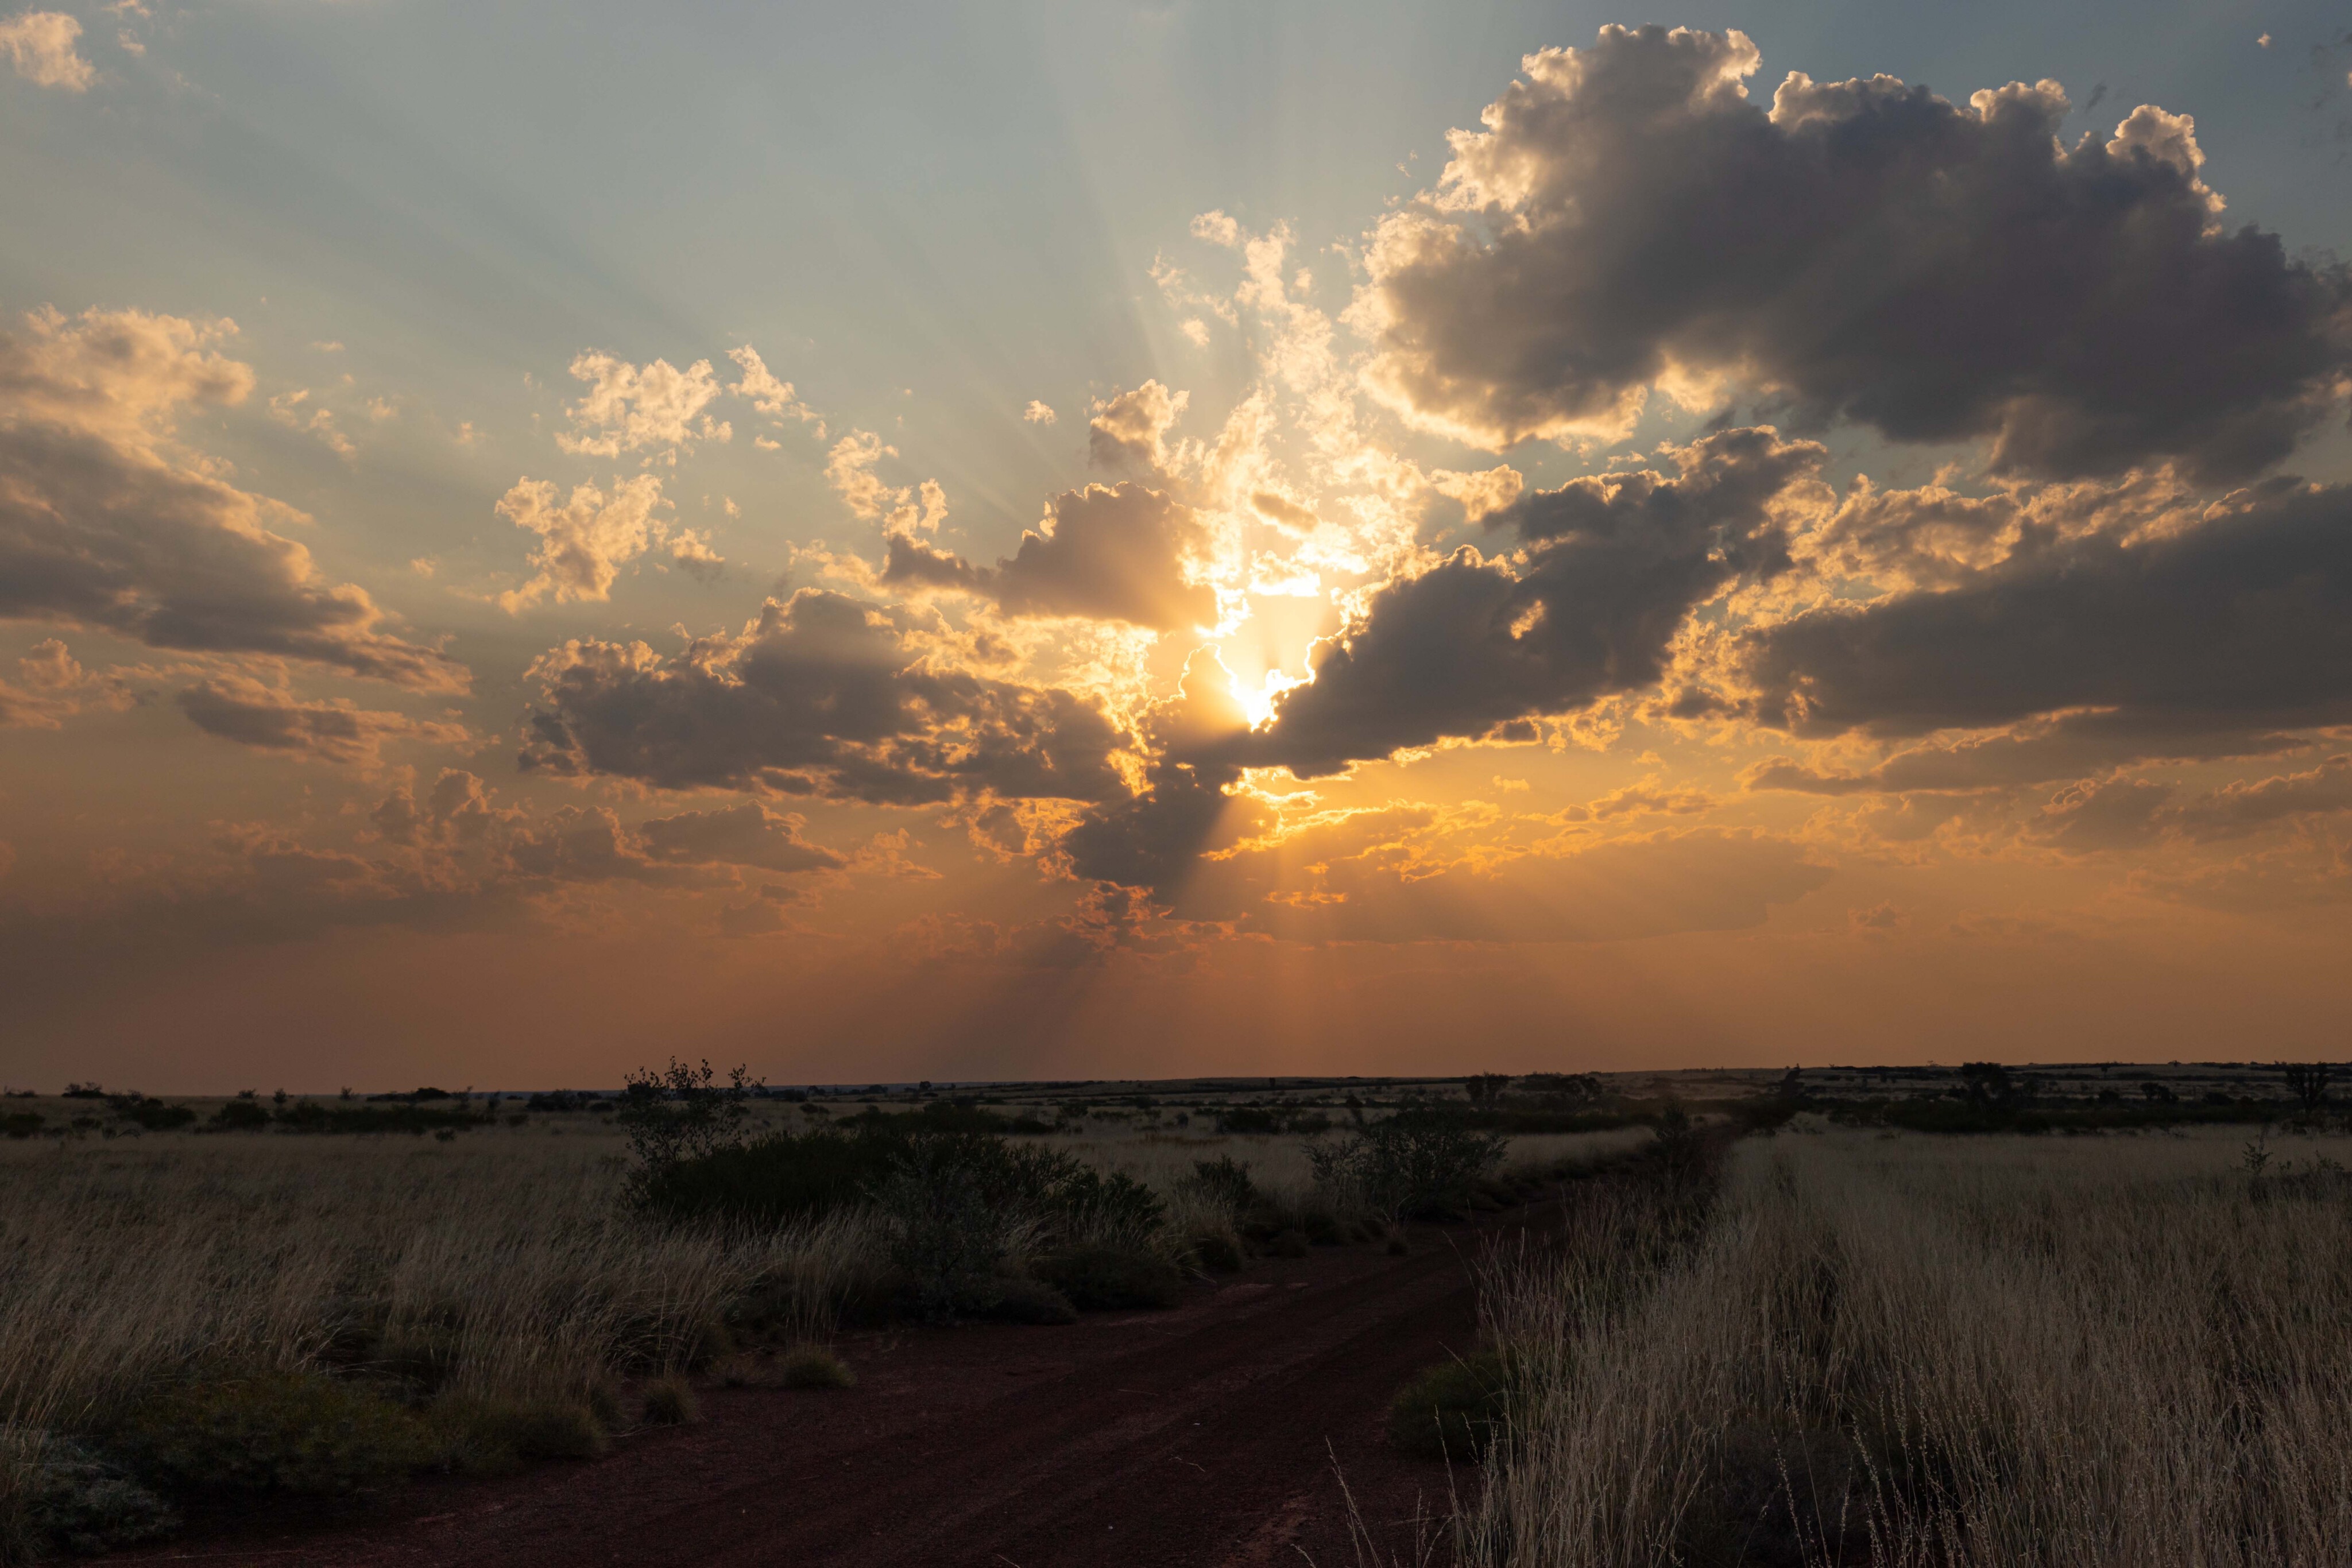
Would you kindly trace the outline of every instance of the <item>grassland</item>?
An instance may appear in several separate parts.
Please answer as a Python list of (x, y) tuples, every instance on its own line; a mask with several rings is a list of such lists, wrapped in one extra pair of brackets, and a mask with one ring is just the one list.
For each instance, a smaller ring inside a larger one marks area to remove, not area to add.
[(1737, 1146), (1711, 1215), (1646, 1190), (1596, 1190), (1569, 1246), (1507, 1262), (1488, 1281), (1485, 1310), (1516, 1385), (1509, 1427), (1463, 1531), (1464, 1560), (1499, 1567), (1869, 1563), (1898, 1568), (2104, 1568), (2123, 1564), (2284, 1568), (2344, 1563), (2352, 1525), (2352, 1230), (2339, 1137), (2250, 1139), (2244, 1130), (2158, 1136), (1946, 1138), (1830, 1131), (1808, 1116), (1786, 1134)]

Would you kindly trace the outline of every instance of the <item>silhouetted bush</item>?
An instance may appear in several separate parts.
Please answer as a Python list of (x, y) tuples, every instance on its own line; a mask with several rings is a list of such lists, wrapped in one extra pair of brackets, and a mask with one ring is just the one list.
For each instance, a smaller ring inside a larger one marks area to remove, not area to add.
[(803, 1344), (790, 1350), (781, 1360), (777, 1375), (782, 1386), (794, 1389), (844, 1389), (853, 1386), (856, 1380), (851, 1369), (835, 1354), (820, 1345)]
[(699, 1418), (698, 1403), (689, 1384), (680, 1377), (656, 1379), (644, 1387), (641, 1396), (642, 1417), (647, 1425), (668, 1426), (687, 1424)]
[(254, 1100), (238, 1097), (223, 1104), (211, 1120), (210, 1126), (216, 1131), (252, 1131), (265, 1129), (271, 1124), (270, 1112)]
[(27, 1139), (41, 1133), (46, 1125), (45, 1119), (39, 1113), (23, 1112), (0, 1115), (0, 1133), (11, 1138), (21, 1140)]
[(1182, 1298), (1182, 1274), (1164, 1260), (1139, 1250), (1093, 1243), (1076, 1245), (1045, 1254), (1032, 1262), (1032, 1272), (1082, 1310), (1118, 1310), (1172, 1307)]
[(1059, 1325), (1077, 1322), (1077, 1312), (1072, 1302), (1057, 1290), (1042, 1281), (1024, 1278), (1009, 1278), (991, 1282), (990, 1300), (981, 1314), (994, 1321), (1039, 1325)]

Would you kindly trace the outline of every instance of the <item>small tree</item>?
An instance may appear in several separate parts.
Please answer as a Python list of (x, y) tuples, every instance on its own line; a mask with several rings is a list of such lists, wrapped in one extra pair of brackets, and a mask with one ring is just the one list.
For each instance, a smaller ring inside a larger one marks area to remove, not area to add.
[(1507, 1090), (1510, 1081), (1507, 1075), (1497, 1073), (1482, 1073), (1463, 1080), (1467, 1098), (1474, 1103), (1481, 1104), (1493, 1101)]
[(2291, 1095), (2297, 1103), (2305, 1116), (2317, 1116), (2326, 1106), (2328, 1088), (2333, 1076), (2331, 1065), (2326, 1063), (2294, 1063), (2280, 1062), (2275, 1064)]
[(2019, 1095), (2018, 1087), (2003, 1065), (1994, 1061), (1964, 1062), (1958, 1070), (1965, 1093), (1971, 1106), (1980, 1111), (2007, 1111), (2015, 1107)]
[(1465, 1203), (1477, 1178), (1501, 1160), (1508, 1143), (1503, 1135), (1477, 1133), (1440, 1113), (1406, 1111), (1328, 1144), (1310, 1143), (1305, 1150), (1318, 1184), (1344, 1201), (1358, 1204), (1392, 1223), (1411, 1214)]
[(683, 1161), (741, 1143), (749, 1100), (759, 1086), (741, 1064), (731, 1070), (725, 1085), (719, 1084), (708, 1060), (696, 1069), (673, 1059), (666, 1071), (644, 1068), (627, 1076), (618, 1119), (626, 1129), (636, 1166), (630, 1178), (634, 1189), (642, 1196), (651, 1183)]

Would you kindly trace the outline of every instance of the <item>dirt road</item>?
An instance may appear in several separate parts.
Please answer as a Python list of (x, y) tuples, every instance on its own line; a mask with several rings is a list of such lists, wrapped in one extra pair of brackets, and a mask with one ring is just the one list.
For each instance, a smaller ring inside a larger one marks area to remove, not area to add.
[(1340, 1478), (1383, 1550), (1414, 1562), (1415, 1514), (1440, 1520), (1450, 1509), (1450, 1482), (1475, 1487), (1475, 1476), (1397, 1457), (1382, 1438), (1386, 1402), (1413, 1371), (1472, 1343), (1475, 1296), (1468, 1259), (1492, 1229), (1456, 1227), (1418, 1234), (1405, 1259), (1367, 1246), (1262, 1265), (1168, 1312), (1093, 1316), (1076, 1326), (920, 1329), (848, 1335), (840, 1348), (861, 1379), (856, 1389), (831, 1393), (710, 1389), (699, 1424), (626, 1437), (610, 1457), (499, 1481), (432, 1481), (393, 1495), (361, 1518), (245, 1520), (139, 1559), (350, 1565), (824, 1565), (945, 1568), (1239, 1568), (1309, 1562), (1331, 1568), (1357, 1563)]

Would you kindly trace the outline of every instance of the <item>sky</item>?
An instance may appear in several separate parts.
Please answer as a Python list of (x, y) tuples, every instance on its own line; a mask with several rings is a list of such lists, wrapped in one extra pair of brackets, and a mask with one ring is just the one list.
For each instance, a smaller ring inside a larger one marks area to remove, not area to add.
[(2352, 31), (2320, 4), (1783, 7), (1248, 4), (628, 7), (372, 0), (35, 5), (0, 27), (0, 1079), (173, 1092), (605, 1083), (676, 1054), (793, 1082), (2341, 1055), (2352, 978)]

